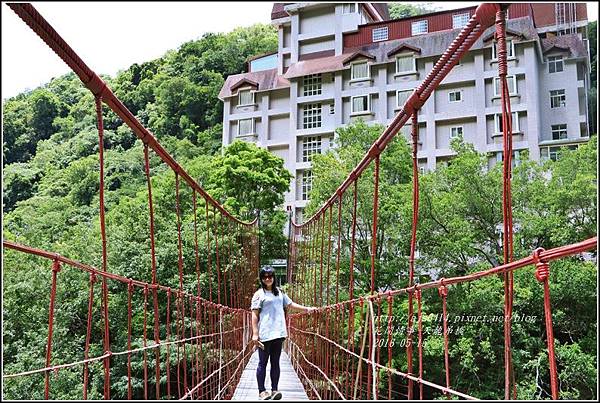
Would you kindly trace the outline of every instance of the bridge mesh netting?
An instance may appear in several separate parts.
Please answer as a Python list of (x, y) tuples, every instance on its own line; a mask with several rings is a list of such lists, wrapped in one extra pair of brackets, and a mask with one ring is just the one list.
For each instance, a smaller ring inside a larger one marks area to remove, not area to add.
[[(450, 363), (447, 297), (455, 286), (498, 274), (504, 277), (504, 315), (511, 319), (513, 309), (513, 271), (535, 264), (535, 277), (542, 282), (552, 398), (559, 398), (549, 288), (549, 261), (595, 249), (597, 238), (550, 250), (536, 249), (530, 256), (514, 261), (512, 248), (511, 165), (512, 152), (511, 115), (507, 81), (505, 10), (498, 4), (482, 4), (366, 155), (318, 212), (303, 224), (292, 226), (288, 273), (293, 300), (321, 307), (315, 313), (290, 315), (288, 353), (310, 397), (320, 399), (368, 399), (429, 398), (441, 395), (474, 398), (453, 388)], [(44, 398), (52, 398), (52, 384), (71, 371), (80, 382), (83, 398), (87, 400), (91, 383), (100, 384), (105, 399), (162, 398), (230, 399), (252, 351), (248, 343), (251, 333), (249, 305), (259, 267), (257, 224), (238, 221), (213, 199), (189, 175), (29, 3), (8, 5), (63, 59), (95, 96), (99, 132), (101, 264), (100, 269), (59, 255), (5, 240), (3, 247), (46, 259), (50, 284), (45, 367), (3, 375), (4, 381), (23, 376), (44, 376)], [(481, 272), (419, 284), (414, 281), (419, 199), (417, 155), (418, 111), (452, 68), (490, 26), (495, 22), (504, 142), (503, 229), (504, 265)], [(148, 188), (149, 281), (112, 274), (108, 265), (110, 237), (105, 222), (102, 102), (110, 107), (143, 142), (145, 174)], [(412, 132), (413, 184), (413, 207), (408, 282), (404, 288), (383, 292), (377, 290), (378, 212), (380, 161), (388, 144), (410, 119)], [(177, 239), (173, 244), (177, 250), (178, 288), (162, 285), (156, 255), (151, 160), (154, 155), (173, 172)], [(444, 385), (425, 380), (423, 364), (424, 342), (422, 301), (425, 293), (437, 291), (441, 308), (443, 347)], [(57, 322), (64, 319), (69, 301), (57, 298), (62, 277), (71, 278), (65, 272), (88, 276), (88, 304), (86, 326), (80, 333), (52, 334)], [(393, 315), (401, 305), (407, 309), (404, 365), (395, 362), (392, 339)], [(515, 398), (516, 389), (511, 354), (511, 320), (504, 320), (504, 397)], [(354, 296), (357, 248), (369, 249), (370, 294)], [(80, 355), (61, 365), (52, 354), (53, 346), (78, 342)], [(359, 204), (358, 192), (366, 186), (374, 193), (369, 206)], [(193, 212), (193, 223), (182, 229), (182, 206)], [(372, 209), (371, 222), (358, 219), (357, 209)], [(201, 272), (217, 283), (208, 282), (209, 290), (201, 290)], [(127, 394), (115, 395), (115, 383), (126, 386)], [(110, 303), (111, 296), (126, 295), (119, 306)], [(340, 301), (340, 288), (347, 287), (349, 300)], [(102, 351), (90, 351), (90, 345), (101, 339)], [(340, 275), (340, 267), (347, 263), (348, 278)], [(188, 275), (196, 276), (195, 284), (183, 283)], [(189, 251), (184, 250), (184, 245), (193, 245)], [(102, 371), (93, 369), (101, 363)], [(191, 255), (192, 263), (183, 260)]]

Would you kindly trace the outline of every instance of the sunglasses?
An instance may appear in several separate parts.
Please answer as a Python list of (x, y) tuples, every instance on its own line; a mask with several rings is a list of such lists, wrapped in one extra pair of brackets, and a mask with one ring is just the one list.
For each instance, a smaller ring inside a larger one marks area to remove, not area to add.
[(261, 278), (264, 279), (271, 279), (275, 276), (271, 275), (265, 275)]

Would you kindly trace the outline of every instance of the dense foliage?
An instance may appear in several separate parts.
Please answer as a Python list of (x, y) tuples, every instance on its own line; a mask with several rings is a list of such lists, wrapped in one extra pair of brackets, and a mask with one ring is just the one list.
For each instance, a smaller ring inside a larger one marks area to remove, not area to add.
[[(473, 146), (457, 139), (451, 144), (456, 154), (447, 165), (442, 164), (434, 171), (420, 176), (420, 199), (416, 269), (416, 281), (423, 282), (471, 273), (502, 264), (502, 164), (488, 168), (488, 157), (475, 151)], [(515, 259), (527, 256), (537, 247), (550, 248), (584, 240), (597, 234), (597, 138), (593, 136), (589, 143), (574, 150), (564, 150), (557, 161), (549, 160), (542, 164), (522, 158), (513, 171), (513, 205), (515, 229)], [(493, 399), (503, 398), (503, 314), (504, 288), (503, 277), (494, 276), (449, 288), (448, 300), (450, 329), (450, 356), (452, 387), (478, 397)], [(595, 368), (597, 333), (597, 275), (595, 251), (592, 255), (565, 259), (551, 264), (551, 291), (561, 396), (567, 398), (594, 399), (596, 395), (597, 374)], [(405, 138), (399, 135), (386, 149), (381, 158), (376, 288), (380, 290), (406, 287), (412, 213), (412, 198), (410, 150)], [(513, 356), (518, 396), (522, 399), (537, 399), (550, 397), (545, 334), (542, 287), (535, 279), (532, 267), (515, 271), (515, 299), (512, 330)], [(315, 177), (308, 211), (313, 212), (325, 201), (362, 157), (383, 127), (359, 123), (337, 130), (339, 147), (315, 158), (313, 171)], [(370, 250), (373, 204), (373, 169), (371, 164), (358, 181), (357, 233), (354, 296), (369, 293)], [(441, 305), (436, 289), (423, 292), (424, 328), (426, 332), (424, 350), (425, 379), (444, 385), (443, 337), (439, 334)], [(341, 300), (348, 298), (349, 259), (353, 186), (343, 196), (341, 267), (339, 291)], [(405, 298), (399, 297), (394, 305), (393, 358), (394, 367), (407, 370), (405, 344), (408, 303)], [(387, 375), (381, 372), (383, 390), (387, 385)], [(355, 329), (361, 329), (365, 322), (357, 318)], [(436, 397), (429, 388), (424, 388), (428, 397)], [(405, 383), (398, 376), (393, 382)], [(385, 329), (381, 338), (388, 338)], [(388, 357), (382, 347), (382, 357)]]
[(432, 6), (432, 3), (419, 3), (413, 4), (409, 3), (391, 2), (393, 3), (388, 3), (390, 18), (394, 19), (420, 15), (435, 11), (438, 9)]
[[(277, 49), (277, 33), (272, 26), (257, 25), (225, 34), (207, 34), (156, 60), (134, 65), (112, 77), (102, 78), (140, 121), (149, 128), (174, 158), (214, 197), (243, 220), (252, 220), (260, 213), (263, 218), (261, 232), (270, 240), (262, 247), (265, 258), (285, 258), (286, 243), (282, 233), (285, 217), (279, 209), (290, 179), (281, 159), (251, 144), (235, 143), (221, 154), (222, 134), (222, 105), (217, 96), (226, 76), (244, 71), (247, 58)], [(72, 73), (52, 80), (46, 86), (4, 101), (3, 238), (55, 252), (100, 268), (101, 254), (99, 219), (98, 136), (93, 96)], [(151, 281), (150, 242), (148, 232), (148, 199), (142, 144), (116, 115), (104, 107), (105, 185), (106, 220), (108, 239), (108, 267), (111, 272), (144, 281)], [(50, 262), (5, 250), (3, 272), (3, 350), (4, 374), (45, 367), (50, 279)], [(58, 275), (52, 364), (81, 361), (85, 342), (89, 280), (87, 275), (66, 267)], [(178, 288), (178, 258), (175, 201), (175, 175), (151, 152), (150, 166), (154, 207), (158, 283)], [(196, 279), (194, 250), (192, 197), (188, 186), (181, 186), (182, 233), (185, 291), (195, 292)], [(69, 370), (63, 370), (52, 380), (51, 397), (58, 399), (80, 399), (82, 394), (81, 365)], [(3, 392), (6, 398), (43, 398), (44, 375), (35, 375), (5, 380)], [(111, 324), (126, 324), (127, 288), (109, 282)], [(99, 286), (95, 290), (90, 357), (102, 355), (102, 339)], [(143, 311), (140, 293), (133, 296), (133, 347), (141, 346)], [(102, 363), (90, 364), (90, 398), (102, 398)], [(214, 279), (204, 272), (200, 276), (201, 294), (207, 299), (210, 282), (215, 301), (217, 292), (227, 295), (228, 289), (217, 290)], [(125, 351), (126, 333), (112, 328), (112, 351)], [(126, 398), (126, 379), (113, 379), (112, 398)], [(208, 257), (206, 250), (214, 250), (215, 240), (200, 246), (199, 262), (205, 268)], [(113, 359), (114, 373), (126, 373), (126, 360)], [(233, 198), (242, 187), (249, 191), (242, 204), (235, 204)], [(142, 368), (139, 360), (134, 360), (133, 375), (140, 380)], [(143, 384), (134, 381), (134, 397), (142, 398)], [(220, 239), (222, 245), (228, 244), (233, 234), (223, 233)], [(161, 311), (161, 338), (165, 335), (165, 313)], [(164, 348), (161, 357), (161, 375), (166, 376)], [(206, 220), (199, 220), (198, 231), (206, 234)], [(206, 207), (203, 199), (198, 198), (198, 211), (203, 214)], [(212, 226), (217, 226), (213, 210), (207, 213)], [(207, 365), (210, 358), (211, 343), (205, 343)], [(150, 317), (147, 333), (152, 334), (153, 321)], [(171, 354), (171, 371), (177, 358)], [(232, 268), (222, 266), (222, 275)], [(263, 192), (251, 192), (260, 185)], [(159, 302), (164, 307), (164, 294)]]
[(588, 113), (590, 132), (592, 134), (597, 134), (597, 21), (591, 21), (587, 27), (588, 43), (590, 55), (590, 88), (588, 91)]

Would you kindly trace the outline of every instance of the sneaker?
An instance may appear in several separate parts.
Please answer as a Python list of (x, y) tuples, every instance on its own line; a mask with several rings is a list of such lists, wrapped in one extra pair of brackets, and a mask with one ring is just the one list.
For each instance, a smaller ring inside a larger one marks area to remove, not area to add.
[(282, 399), (282, 393), (278, 391), (272, 391), (271, 396), (271, 400), (278, 400)]
[(259, 394), (259, 399), (262, 400), (271, 400), (272, 395), (268, 391), (264, 391)]

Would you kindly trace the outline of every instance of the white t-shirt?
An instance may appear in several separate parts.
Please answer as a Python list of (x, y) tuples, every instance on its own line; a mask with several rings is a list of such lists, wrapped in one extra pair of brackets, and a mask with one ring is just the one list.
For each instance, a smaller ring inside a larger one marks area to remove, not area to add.
[(259, 340), (264, 342), (280, 338), (285, 338), (288, 336), (286, 326), (284, 308), (291, 304), (292, 300), (279, 288), (279, 295), (275, 296), (271, 291), (267, 291), (261, 288), (254, 293), (251, 304), (251, 310), (259, 309)]

